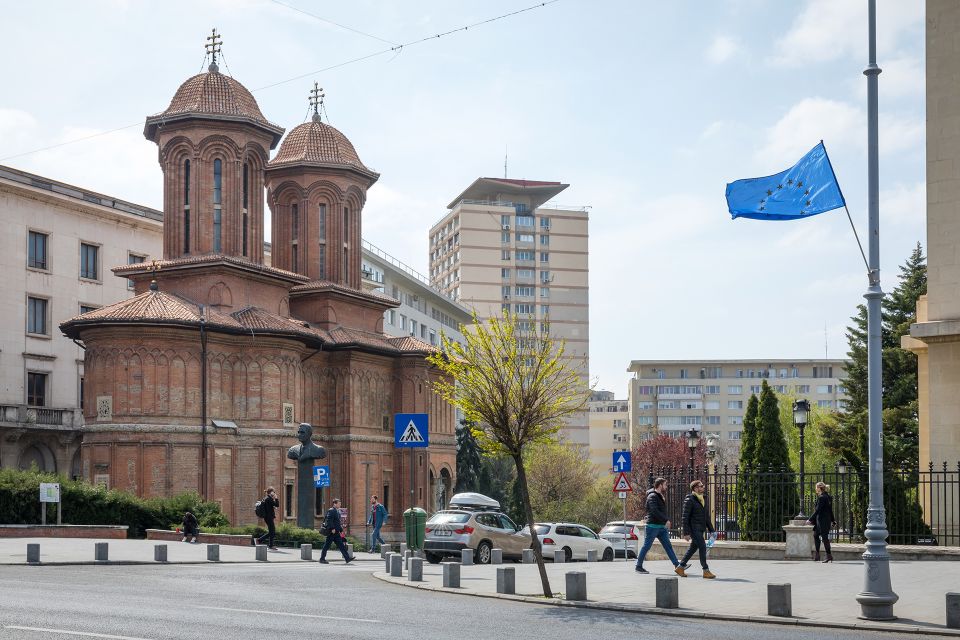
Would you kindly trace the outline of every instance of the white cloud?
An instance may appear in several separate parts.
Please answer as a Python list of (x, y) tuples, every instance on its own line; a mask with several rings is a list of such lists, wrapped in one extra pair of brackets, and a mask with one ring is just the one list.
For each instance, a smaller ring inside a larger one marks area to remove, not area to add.
[[(907, 97), (919, 101), (924, 100), (925, 84), (925, 72), (923, 61), (917, 56), (905, 55), (877, 61), (883, 72), (878, 77), (879, 92), (882, 99)], [(865, 77), (861, 75), (855, 82), (856, 95), (865, 100), (866, 94), (866, 84)]]
[(21, 110), (0, 108), (0, 162), (10, 163), (15, 158), (10, 158), (26, 151), (34, 145), (37, 126), (37, 120), (32, 114)]
[(913, 184), (897, 184), (892, 188), (880, 192), (880, 206), (881, 224), (888, 221), (895, 224), (924, 225), (926, 217), (926, 182), (917, 182)]
[[(837, 59), (846, 56), (861, 56), (866, 63), (867, 33), (867, 2), (851, 0), (809, 0), (794, 22), (792, 27), (779, 41), (773, 63), (788, 66), (798, 66)], [(880, 0), (877, 12), (877, 39), (879, 51), (890, 51), (896, 47), (903, 33), (922, 23), (924, 14), (923, 3), (898, 0)]]
[(727, 61), (737, 54), (741, 50), (741, 46), (738, 40), (729, 36), (716, 36), (706, 52), (706, 57), (709, 62), (716, 64), (720, 64)]
[(821, 98), (805, 98), (796, 104), (767, 131), (766, 144), (757, 152), (758, 160), (762, 165), (771, 167), (770, 171), (777, 167), (786, 168), (795, 162), (819, 141), (823, 139), (828, 149), (852, 143), (862, 143), (866, 124), (863, 112), (847, 103)]

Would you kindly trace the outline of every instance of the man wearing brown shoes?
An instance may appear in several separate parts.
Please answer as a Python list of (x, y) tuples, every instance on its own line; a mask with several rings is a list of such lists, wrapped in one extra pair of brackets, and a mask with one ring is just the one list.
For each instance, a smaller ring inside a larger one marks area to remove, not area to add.
[(713, 580), (716, 576), (709, 569), (707, 563), (707, 549), (704, 537), (705, 531), (712, 533), (716, 530), (709, 516), (709, 510), (705, 504), (704, 489), (704, 482), (695, 479), (690, 485), (691, 493), (687, 495), (684, 501), (681, 522), (681, 529), (684, 540), (689, 541), (690, 545), (675, 572), (682, 577), (686, 577), (685, 569), (694, 552), (699, 551), (699, 558), (703, 571), (703, 578)]

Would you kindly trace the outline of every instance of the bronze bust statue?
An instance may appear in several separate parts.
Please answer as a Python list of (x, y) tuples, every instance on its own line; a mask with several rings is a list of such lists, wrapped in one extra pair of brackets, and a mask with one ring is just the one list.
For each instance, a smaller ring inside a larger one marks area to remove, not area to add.
[(313, 475), (313, 468), (316, 460), (324, 459), (326, 455), (325, 449), (312, 441), (312, 426), (307, 423), (300, 423), (297, 432), (297, 438), (301, 443), (289, 448), (287, 454), (288, 459), (297, 460), (297, 526), (303, 528), (313, 528), (316, 505), (316, 496)]

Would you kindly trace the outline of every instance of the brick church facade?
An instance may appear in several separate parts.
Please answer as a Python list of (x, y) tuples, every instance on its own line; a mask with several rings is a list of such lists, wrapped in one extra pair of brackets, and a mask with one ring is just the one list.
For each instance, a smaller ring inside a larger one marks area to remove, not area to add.
[[(400, 530), (400, 511), (414, 503), (431, 511), (437, 494), (449, 495), (456, 477), (455, 412), (431, 390), (438, 372), (424, 360), (434, 348), (412, 337), (390, 337), (383, 333), (384, 312), (400, 304), (395, 299), (361, 287), (361, 218), (367, 190), (380, 176), (363, 164), (348, 138), (316, 116), (288, 132), (272, 161), (268, 155), (282, 139), (284, 129), (266, 120), (249, 90), (214, 65), (183, 83), (164, 112), (147, 118), (144, 135), (158, 146), (164, 182), (163, 261), (113, 268), (114, 275), (134, 281), (135, 296), (63, 322), (62, 332), (85, 346), (84, 419), (81, 476), (146, 498), (195, 491), (219, 503), (232, 524), (256, 523), (253, 507), (267, 485), (276, 487), (281, 496), (281, 520), (296, 519), (296, 463), (285, 458), (300, 421), (314, 425), (314, 439), (327, 449), (333, 485), (317, 497), (318, 515), (334, 496), (342, 497), (354, 535), (362, 530), (369, 493), (378, 493), (391, 510), (390, 528)], [(394, 413), (429, 413), (431, 447), (410, 453), (393, 447)], [(264, 264), (263, 188), (272, 214), (272, 265)], [(411, 470), (416, 490), (411, 498)]]

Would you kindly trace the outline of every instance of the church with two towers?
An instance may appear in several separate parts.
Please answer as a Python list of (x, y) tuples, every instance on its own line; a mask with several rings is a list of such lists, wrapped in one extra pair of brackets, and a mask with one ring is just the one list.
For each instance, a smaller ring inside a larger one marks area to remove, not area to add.
[[(113, 273), (134, 283), (134, 297), (69, 319), (60, 329), (84, 347), (84, 419), (81, 467), (83, 478), (145, 497), (168, 496), (191, 490), (219, 503), (232, 524), (255, 523), (254, 504), (267, 486), (275, 486), (281, 497), (281, 519), (296, 519), (296, 463), (285, 458), (300, 422), (313, 424), (314, 439), (326, 448), (332, 483), (328, 491), (317, 490), (317, 523), (333, 497), (341, 497), (351, 525), (363, 527), (370, 492), (378, 494), (394, 514), (414, 504), (430, 508), (434, 494), (450, 495), (456, 471), (455, 410), (432, 392), (432, 383), (440, 373), (424, 360), (435, 348), (413, 337), (391, 337), (383, 333), (384, 313), (400, 302), (361, 286), (361, 221), (367, 191), (380, 175), (364, 164), (348, 138), (319, 117), (320, 90), (313, 88), (314, 117), (288, 132), (265, 118), (251, 92), (216, 66), (219, 40), (213, 36), (209, 70), (185, 80), (163, 112), (147, 117), (143, 135), (157, 145), (163, 178), (163, 260), (115, 267)], [(411, 456), (394, 447), (393, 414), (429, 413), (430, 447)], [(271, 214), (271, 265), (264, 263), (264, 189)]]

